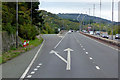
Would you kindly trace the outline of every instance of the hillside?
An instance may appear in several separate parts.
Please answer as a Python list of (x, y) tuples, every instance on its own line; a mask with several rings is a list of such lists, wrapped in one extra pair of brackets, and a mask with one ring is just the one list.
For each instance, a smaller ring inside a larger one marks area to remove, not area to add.
[(67, 30), (71, 29), (78, 30), (79, 28), (79, 23), (74, 22), (67, 19), (63, 19), (59, 17), (55, 14), (42, 10), (40, 12), (41, 14), (39, 15), (42, 15), (44, 20), (44, 24), (41, 30), (43, 30), (41, 32), (45, 34), (49, 34), (58, 33), (58, 29), (65, 30), (63, 29)]
[[(60, 17), (64, 19), (70, 19), (70, 20), (73, 20), (73, 21), (78, 22), (77, 17), (80, 15), (80, 17), (78, 18), (81, 22), (82, 18), (84, 17), (84, 20), (87, 25), (90, 21), (92, 24), (93, 22), (96, 23), (97, 22), (97, 23), (104, 23), (104, 24), (111, 23), (111, 21), (110, 20), (107, 20), (102, 18), (91, 16), (85, 14), (69, 14), (68, 12), (67, 14), (57, 14)], [(84, 16), (85, 16), (85, 17)]]

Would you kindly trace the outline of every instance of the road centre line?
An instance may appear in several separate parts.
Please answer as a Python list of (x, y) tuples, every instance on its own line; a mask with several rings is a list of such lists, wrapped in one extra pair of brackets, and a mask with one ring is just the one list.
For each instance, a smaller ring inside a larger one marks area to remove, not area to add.
[(62, 36), (62, 38), (54, 48), (54, 49), (58, 47), (59, 45), (63, 40), (68, 33), (68, 31), (63, 38)]
[(31, 67), (36, 59), (43, 46), (45, 41), (46, 40), (44, 40), (36, 54), (27, 68), (20, 78), (19, 80), (23, 79), (21, 80), (23, 80)]

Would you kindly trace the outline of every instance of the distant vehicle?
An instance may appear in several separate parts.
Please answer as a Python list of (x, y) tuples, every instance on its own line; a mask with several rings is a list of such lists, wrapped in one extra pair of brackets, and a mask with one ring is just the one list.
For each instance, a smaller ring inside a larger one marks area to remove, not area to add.
[(93, 31), (89, 31), (90, 36), (91, 35), (94, 35), (94, 32)]
[(120, 34), (116, 34), (115, 37), (115, 39), (120, 39)]
[(71, 34), (72, 31), (70, 30), (69, 29), (68, 34)]
[(100, 31), (96, 31), (95, 33), (96, 35), (100, 35)]
[(87, 33), (87, 31), (86, 30), (82, 30), (82, 32)]
[(109, 38), (108, 34), (102, 34), (101, 38), (102, 37), (103, 38), (107, 38), (108, 39)]
[(79, 34), (79, 31), (75, 31), (78, 32)]
[(74, 30), (71, 30), (71, 32), (74, 32)]

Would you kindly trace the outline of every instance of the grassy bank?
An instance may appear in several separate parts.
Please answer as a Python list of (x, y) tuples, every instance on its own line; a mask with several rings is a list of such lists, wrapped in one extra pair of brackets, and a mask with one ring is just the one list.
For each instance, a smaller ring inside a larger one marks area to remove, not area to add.
[(2, 56), (0, 56), (0, 65), (2, 62)]
[[(7, 62), (7, 61), (12, 59), (20, 55), (21, 54), (25, 53), (25, 52), (30, 50), (39, 45), (43, 42), (43, 38), (38, 39), (37, 37), (35, 40), (31, 40), (29, 41), (29, 45), (24, 48), (21, 44), (19, 47), (20, 48), (15, 49), (17, 48), (11, 48), (11, 50), (9, 50), (9, 51), (2, 54), (2, 57), (0, 57), (0, 64), (3, 63)], [(24, 42), (24, 39), (21, 39), (22, 43)]]

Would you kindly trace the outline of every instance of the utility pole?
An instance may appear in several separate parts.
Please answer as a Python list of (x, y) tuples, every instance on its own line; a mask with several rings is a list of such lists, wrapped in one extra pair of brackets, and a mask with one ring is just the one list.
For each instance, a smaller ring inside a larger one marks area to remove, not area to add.
[[(102, 3), (101, 5), (101, 0), (100, 1), (100, 19), (101, 17), (101, 7)], [(100, 23), (100, 30), (98, 31), (101, 31), (101, 20)]]
[(32, 0), (31, 1), (31, 27), (32, 25)]
[(95, 4), (93, 4), (93, 17), (95, 14)]
[[(81, 16), (80, 14), (77, 16), (77, 20), (79, 21), (79, 25), (80, 23), (80, 19), (78, 18)], [(80, 24), (79, 26), (79, 31), (81, 31), (81, 26)]]
[[(89, 18), (89, 26), (90, 24), (90, 16)], [(90, 7), (89, 9), (89, 16), (90, 14)]]
[[(95, 16), (95, 4), (93, 4), (93, 16)], [(93, 26), (93, 33), (94, 31), (94, 24)]]
[(112, 0), (112, 41), (113, 39), (113, 25), (114, 13), (114, 0)]
[(16, 48), (18, 48), (18, 0), (16, 0)]

